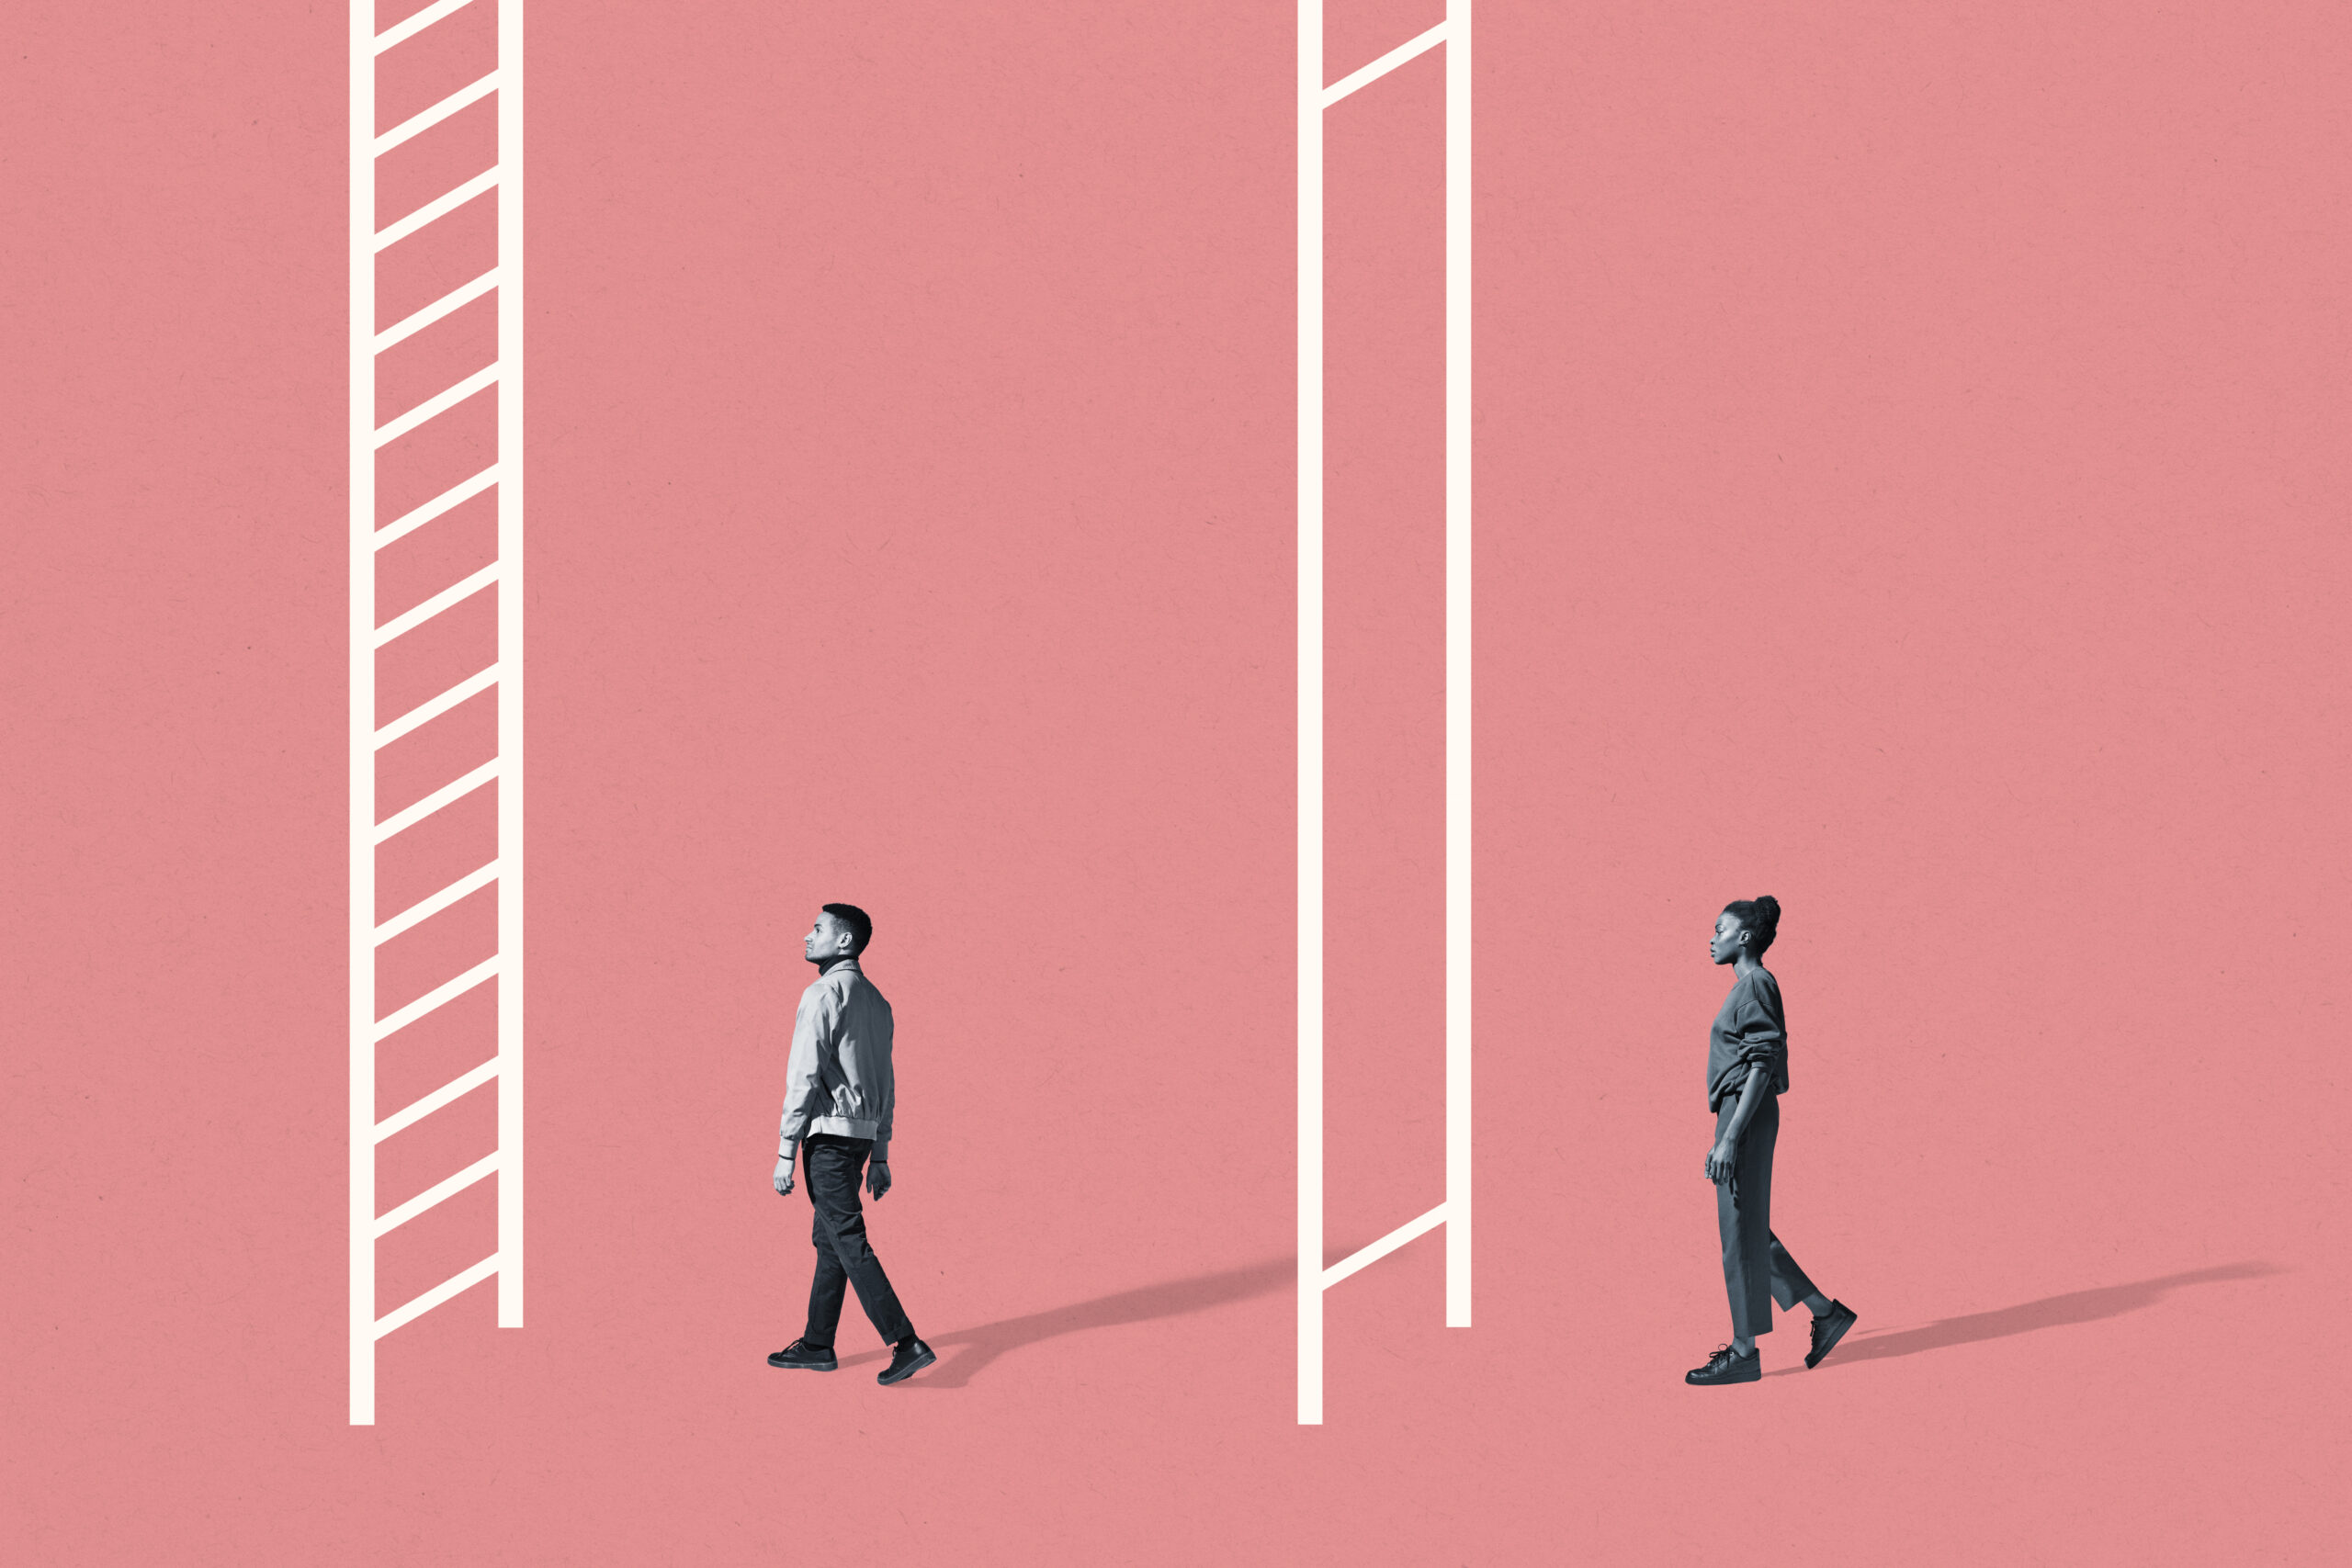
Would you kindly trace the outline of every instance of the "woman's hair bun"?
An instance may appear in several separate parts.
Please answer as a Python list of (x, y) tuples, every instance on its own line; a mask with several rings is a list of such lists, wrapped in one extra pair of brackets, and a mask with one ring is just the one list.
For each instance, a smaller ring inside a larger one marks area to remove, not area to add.
[(1770, 945), (1774, 938), (1781, 911), (1779, 901), (1770, 896), (1764, 896), (1755, 899), (1736, 901), (1725, 907), (1724, 913), (1732, 915), (1751, 933), (1750, 953), (1759, 955)]

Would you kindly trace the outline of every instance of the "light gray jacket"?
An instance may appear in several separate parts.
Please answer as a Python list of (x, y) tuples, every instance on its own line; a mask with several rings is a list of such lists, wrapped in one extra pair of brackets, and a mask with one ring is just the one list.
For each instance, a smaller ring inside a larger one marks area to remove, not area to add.
[(874, 1140), (873, 1160), (886, 1162), (892, 1132), (895, 1091), (891, 1055), (894, 1023), (889, 1004), (852, 958), (836, 963), (806, 989), (799, 1003), (791, 1043), (779, 1135), (779, 1158), (791, 1161), (803, 1136), (814, 1133)]

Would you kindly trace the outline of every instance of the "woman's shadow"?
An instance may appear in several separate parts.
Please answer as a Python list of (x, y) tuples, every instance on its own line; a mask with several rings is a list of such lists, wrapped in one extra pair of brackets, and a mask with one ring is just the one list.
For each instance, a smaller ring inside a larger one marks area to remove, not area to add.
[[(1280, 1257), (1185, 1280), (1159, 1282), (1098, 1298), (949, 1332), (931, 1342), (943, 1355), (936, 1370), (912, 1382), (909, 1386), (956, 1390), (1005, 1353), (1042, 1341), (1092, 1329), (1185, 1315), (1275, 1292), (1290, 1284), (1297, 1274), (1291, 1258)], [(2172, 1292), (2188, 1285), (2257, 1278), (2284, 1271), (2267, 1262), (2249, 1261), (2209, 1267), (2123, 1284), (2072, 1292), (1988, 1311), (1940, 1319), (1920, 1327), (1860, 1332), (1839, 1348), (1823, 1367), (1899, 1357), (2120, 1315), (2148, 1307)], [(884, 1351), (842, 1358), (844, 1366), (885, 1360)], [(1804, 1370), (1792, 1366), (1769, 1374), (1779, 1377)]]
[[(1921, 1327), (1864, 1332), (1842, 1345), (1822, 1364), (1823, 1368), (1910, 1355), (2065, 1325), (2115, 1317), (2148, 1307), (2175, 1290), (2188, 1285), (2256, 1278), (2284, 1271), (2276, 1266), (2260, 1260), (2208, 1267), (2123, 1284), (2071, 1292), (2007, 1307), (1937, 1320)], [(1806, 1370), (1792, 1366), (1768, 1375), (1780, 1376)]]

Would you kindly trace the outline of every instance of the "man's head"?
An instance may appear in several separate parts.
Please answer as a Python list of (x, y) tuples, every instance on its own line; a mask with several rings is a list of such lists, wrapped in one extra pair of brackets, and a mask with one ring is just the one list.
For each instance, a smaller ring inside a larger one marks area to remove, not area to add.
[(807, 961), (822, 965), (861, 953), (870, 941), (873, 924), (866, 913), (855, 906), (842, 903), (827, 903), (803, 942)]

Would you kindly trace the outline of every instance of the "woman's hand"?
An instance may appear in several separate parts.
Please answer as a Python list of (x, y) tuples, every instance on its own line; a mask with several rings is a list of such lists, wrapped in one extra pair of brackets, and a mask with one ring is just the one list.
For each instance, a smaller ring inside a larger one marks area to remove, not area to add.
[(1712, 1146), (1705, 1159), (1704, 1173), (1711, 1182), (1720, 1184), (1732, 1177), (1735, 1171), (1737, 1155), (1736, 1139), (1724, 1138)]

